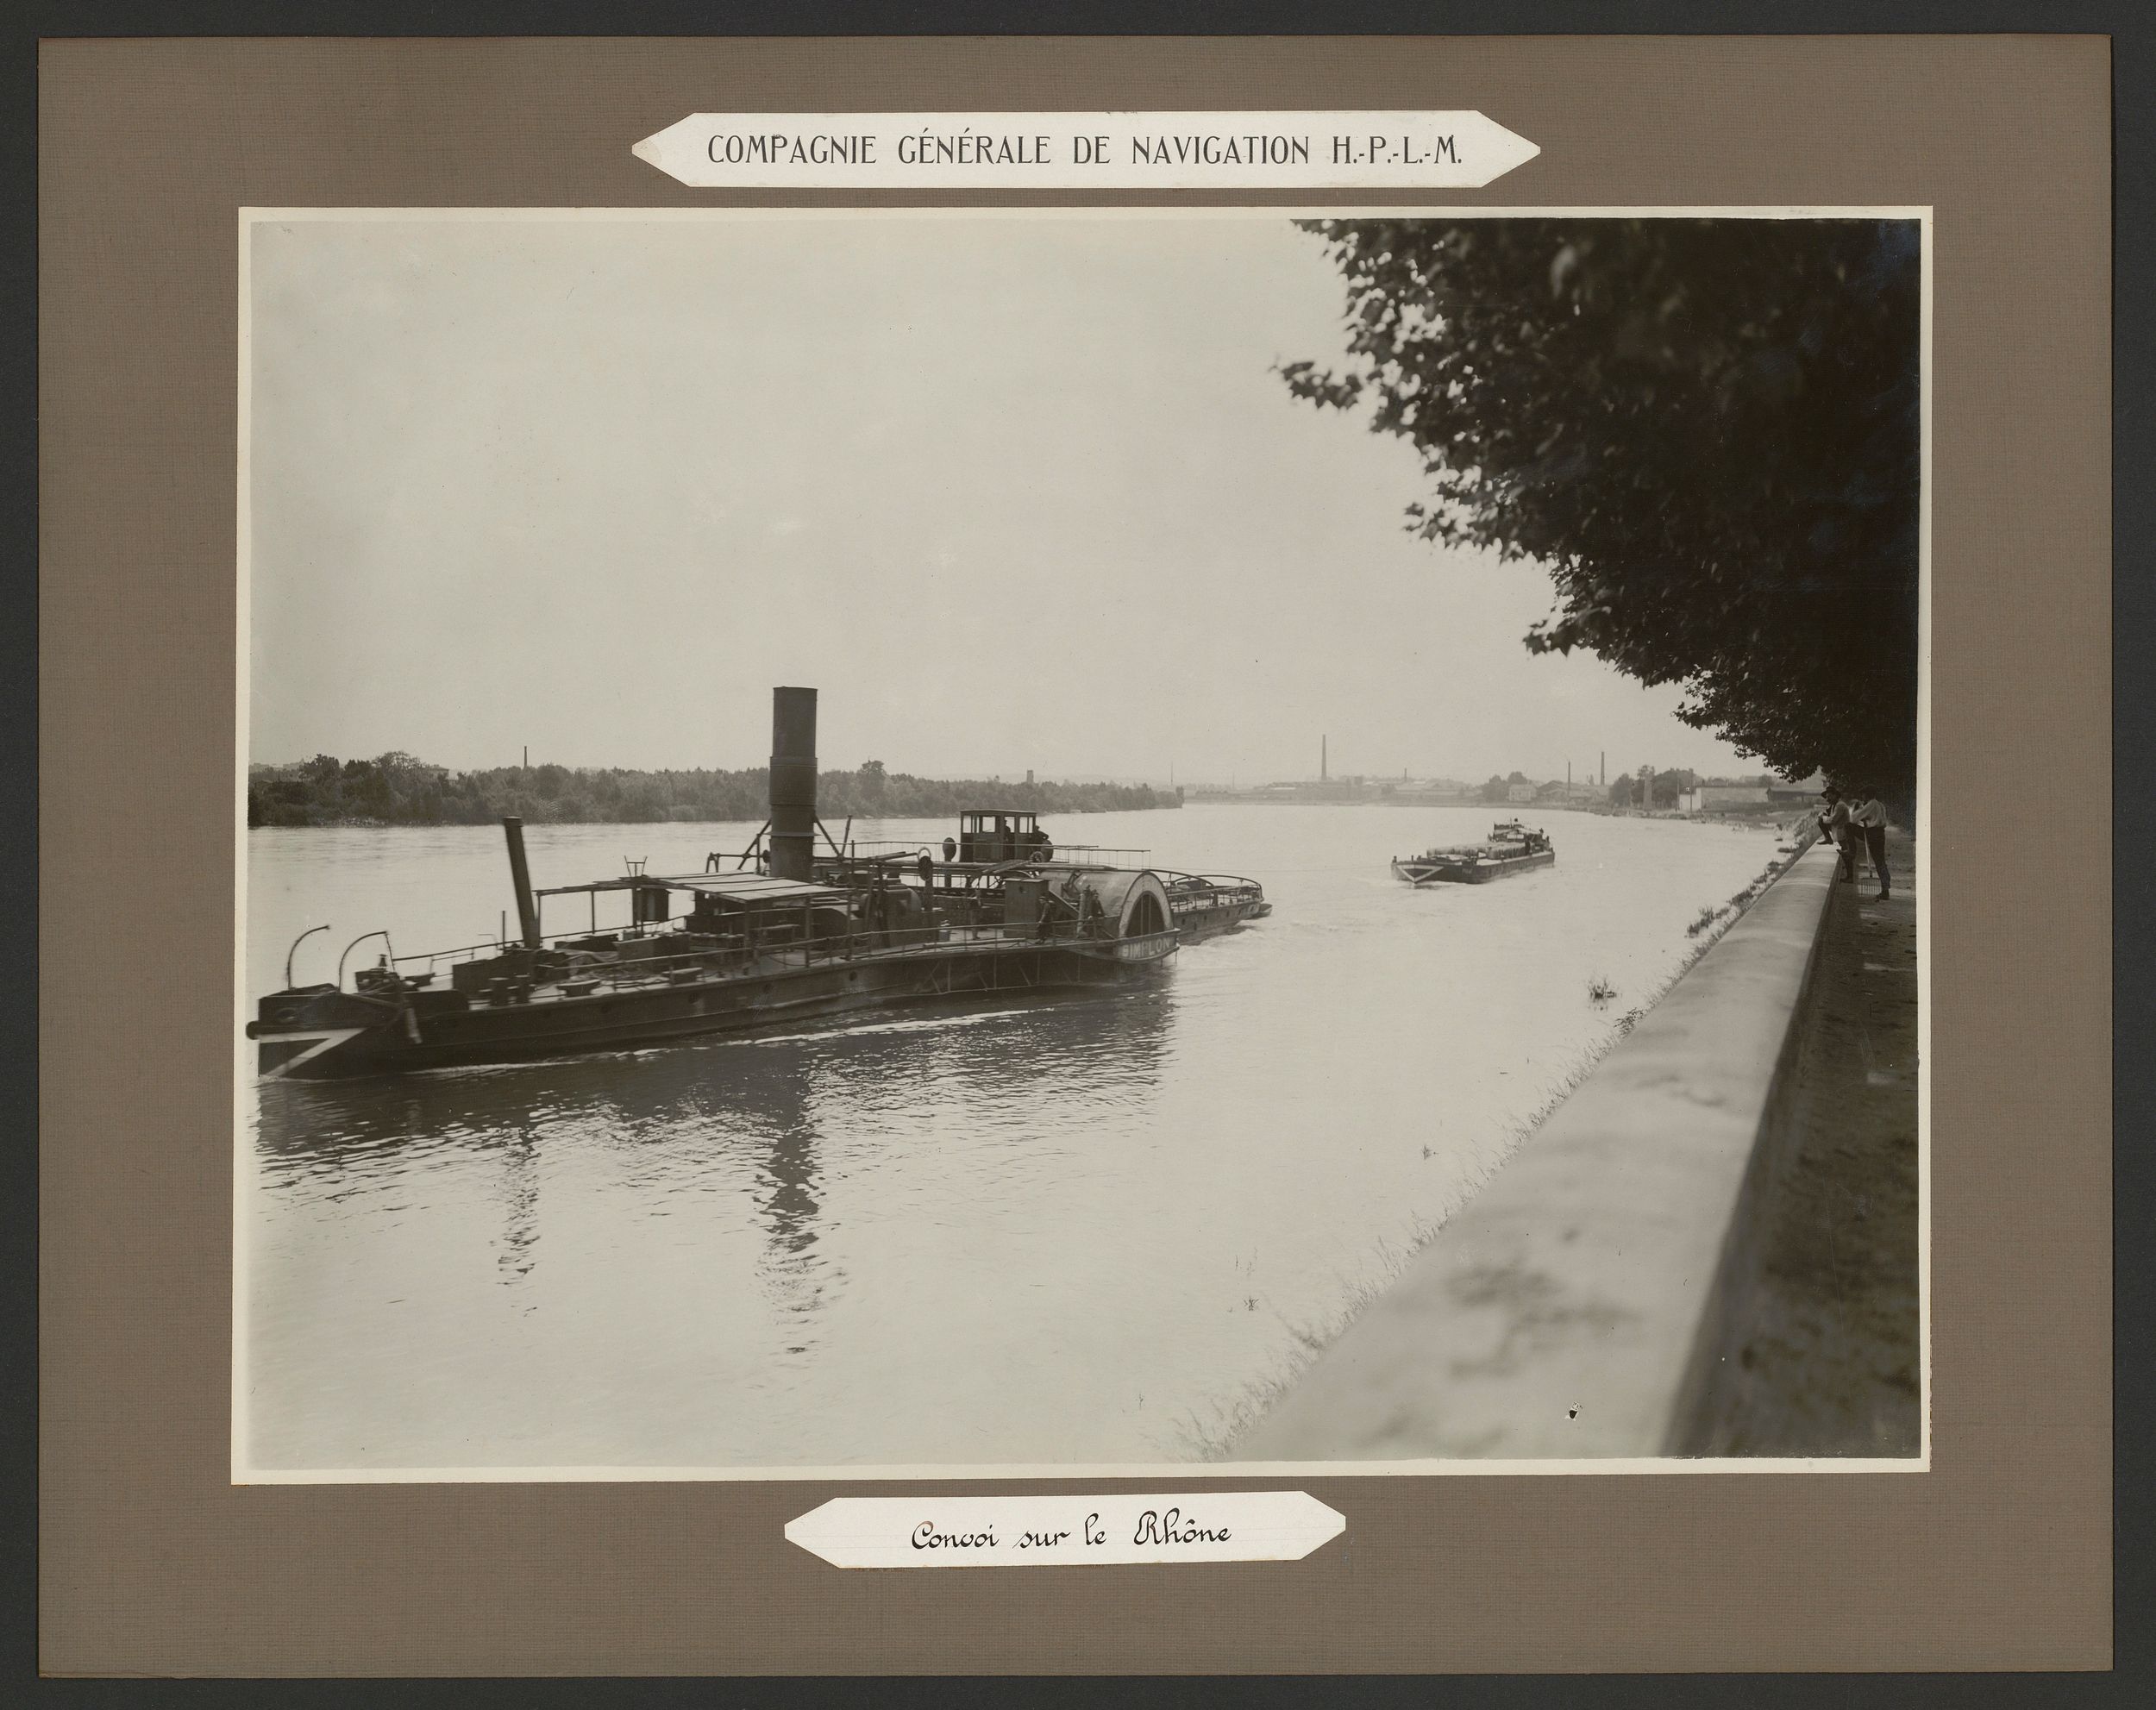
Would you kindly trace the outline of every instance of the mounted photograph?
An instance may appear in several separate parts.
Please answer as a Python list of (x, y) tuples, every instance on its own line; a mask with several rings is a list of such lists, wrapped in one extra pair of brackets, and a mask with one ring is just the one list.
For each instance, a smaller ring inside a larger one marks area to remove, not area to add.
[(1720, 1469), (1892, 1472), (1928, 1465), (1925, 1021), (1929, 236), (1926, 210), (248, 209), (241, 220), (232, 1478), (252, 1482)]

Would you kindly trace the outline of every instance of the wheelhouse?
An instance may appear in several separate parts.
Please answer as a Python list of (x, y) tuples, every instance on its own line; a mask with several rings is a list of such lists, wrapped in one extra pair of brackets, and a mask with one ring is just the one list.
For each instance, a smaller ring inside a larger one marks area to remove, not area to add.
[(1039, 829), (1036, 812), (1011, 810), (968, 810), (961, 811), (958, 859), (961, 862), (987, 863), (1042, 858), (1053, 850), (1050, 839)]

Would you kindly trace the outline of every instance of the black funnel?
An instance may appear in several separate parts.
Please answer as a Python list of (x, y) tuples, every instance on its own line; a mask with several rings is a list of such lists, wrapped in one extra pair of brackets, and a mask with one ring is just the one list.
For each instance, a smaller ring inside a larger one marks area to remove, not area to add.
[(817, 761), (815, 749), (818, 691), (813, 688), (777, 687), (774, 689), (772, 749), (769, 774), (772, 876), (805, 881), (811, 880), (816, 817)]
[(535, 899), (529, 874), (521, 817), (504, 816), (502, 822), (505, 837), (522, 940), (528, 948), (539, 949), (542, 943)]

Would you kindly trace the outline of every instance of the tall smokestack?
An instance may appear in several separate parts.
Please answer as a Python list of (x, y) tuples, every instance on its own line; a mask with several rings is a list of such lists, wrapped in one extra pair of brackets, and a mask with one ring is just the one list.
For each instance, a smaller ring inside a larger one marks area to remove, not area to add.
[(535, 900), (530, 884), (523, 835), (523, 822), (518, 816), (504, 816), (503, 823), (523, 942), (528, 948), (539, 949), (542, 943)]
[(816, 811), (817, 761), (815, 750), (818, 691), (814, 688), (778, 687), (774, 689), (772, 749), (769, 771), (772, 876), (806, 882), (811, 880)]
[(1600, 781), (1601, 785), (1607, 786), (1607, 761), (1606, 751), (1601, 751), (1599, 757), (1600, 776)]
[(1328, 737), (1321, 734), (1321, 782), (1326, 781), (1329, 777), (1328, 767), (1329, 761), (1328, 747)]

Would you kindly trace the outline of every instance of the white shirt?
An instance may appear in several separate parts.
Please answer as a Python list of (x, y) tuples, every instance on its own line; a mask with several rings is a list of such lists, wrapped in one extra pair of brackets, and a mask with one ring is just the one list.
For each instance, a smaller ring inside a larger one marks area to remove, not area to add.
[(1852, 811), (1851, 817), (1852, 824), (1868, 829), (1883, 827), (1887, 822), (1886, 812), (1882, 803), (1876, 798), (1868, 799)]

